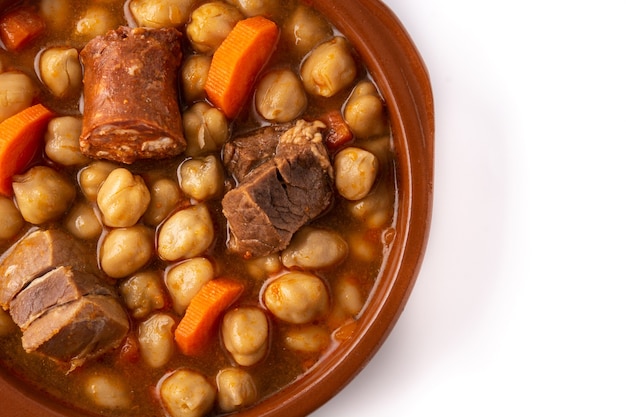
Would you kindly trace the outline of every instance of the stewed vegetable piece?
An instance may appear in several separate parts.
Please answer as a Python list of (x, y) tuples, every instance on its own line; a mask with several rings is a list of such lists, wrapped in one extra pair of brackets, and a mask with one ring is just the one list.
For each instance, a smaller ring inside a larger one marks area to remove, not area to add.
[(42, 81), (51, 91), (56, 97), (64, 97), (69, 95), (78, 93), (81, 86), (82, 76), (82, 69), (79, 61), (78, 52), (75, 48), (54, 47), (46, 50), (41, 54), (40, 61), (40, 70)]
[(22, 175), (14, 176), (13, 188), (17, 205), (20, 210), (22, 217), (28, 222), (37, 225), (60, 218), (72, 204), (76, 194), (76, 190), (68, 177), (46, 166), (37, 166), (32, 168)]
[(173, 417), (201, 417), (213, 407), (216, 396), (216, 388), (208, 380), (205, 376), (195, 371), (184, 369), (175, 371), (166, 377), (162, 383), (159, 394), (168, 413)]
[(29, 76), (19, 71), (8, 71), (0, 73), (0, 122), (16, 114), (30, 106), (38, 92), (37, 88)]
[(4, 196), (0, 196), (0, 239), (10, 239), (17, 235), (23, 226), (24, 222), (21, 213), (12, 200)]
[(260, 361), (267, 354), (269, 335), (269, 325), (265, 313), (260, 309), (256, 307), (241, 307), (230, 310), (226, 313), (222, 322), (222, 335), (226, 349), (230, 352), (233, 357), (238, 364), (244, 366), (250, 366)]

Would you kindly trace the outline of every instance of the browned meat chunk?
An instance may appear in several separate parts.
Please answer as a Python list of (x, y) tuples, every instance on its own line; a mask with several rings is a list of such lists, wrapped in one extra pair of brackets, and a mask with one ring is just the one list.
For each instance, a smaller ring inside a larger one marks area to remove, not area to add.
[(175, 29), (121, 28), (91, 40), (80, 53), (84, 68), (84, 119), (80, 143), (81, 151), (89, 156), (126, 163), (131, 163), (139, 159), (159, 159), (176, 155), (184, 151), (186, 144), (182, 131), (182, 120), (178, 104), (177, 75), (182, 58), (181, 47), (181, 33)]
[(109, 288), (105, 287), (95, 275), (73, 270), (69, 267), (61, 266), (34, 280), (13, 299), (10, 304), (10, 313), (13, 320), (23, 331), (31, 322), (41, 316), (52, 307), (74, 301), (87, 294), (113, 295), (113, 291)]
[(79, 242), (67, 233), (55, 229), (34, 231), (15, 244), (0, 265), (0, 293), (3, 309), (8, 309), (11, 316), (23, 331), (22, 344), (27, 352), (39, 352), (61, 362), (69, 363), (70, 371), (88, 359), (99, 355), (119, 345), (129, 331), (129, 320), (113, 289), (92, 273), (96, 270), (95, 259), (87, 255)]
[(45, 314), (33, 321), (23, 333), (22, 342), (24, 349), (28, 352), (38, 352), (56, 359), (65, 363), (69, 363), (72, 369), (82, 364), (86, 360), (99, 355), (120, 345), (129, 331), (129, 323), (126, 313), (118, 301), (114, 297), (99, 295), (89, 295), (81, 297), (77, 300), (57, 306), (48, 310)]
[(283, 125), (276, 125), (262, 128), (244, 136), (238, 137), (229, 142), (224, 145), (223, 158), (225, 167), (237, 182), (241, 182), (246, 175), (256, 167), (274, 157), (279, 140), (281, 136), (291, 126)]
[(296, 125), (282, 135), (273, 158), (257, 167), (244, 177), (239, 186), (227, 193), (223, 200), (223, 212), (227, 219), (230, 234), (228, 244), (229, 250), (245, 257), (257, 257), (277, 252), (287, 247), (293, 235), (298, 229), (324, 212), (332, 204), (333, 192), (333, 171), (326, 149), (323, 145), (321, 131), (324, 123), (299, 121)]
[(6, 310), (15, 296), (34, 279), (61, 265), (72, 266), (74, 270), (85, 271), (93, 271), (95, 260), (86, 255), (84, 250), (76, 240), (66, 233), (55, 229), (49, 230), (38, 230), (31, 233), (17, 243), (10, 251), (0, 264), (0, 306)]

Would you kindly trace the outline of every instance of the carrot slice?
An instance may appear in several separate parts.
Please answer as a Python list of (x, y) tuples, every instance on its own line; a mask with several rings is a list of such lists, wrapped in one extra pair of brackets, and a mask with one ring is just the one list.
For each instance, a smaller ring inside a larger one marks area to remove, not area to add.
[(181, 321), (175, 330), (175, 340), (181, 352), (187, 355), (198, 355), (207, 344), (210, 338), (212, 330), (221, 314), (240, 296), (244, 289), (244, 285), (240, 282), (232, 279), (222, 277), (213, 279), (206, 283), (192, 299)]
[(205, 85), (205, 90), (212, 103), (223, 111), (227, 117), (232, 118), (238, 114), (249, 95), (258, 75), (271, 56), (278, 40), (279, 30), (277, 25), (270, 20), (261, 16), (256, 16), (239, 21), (217, 49), (214, 54)]
[(34, 7), (21, 7), (11, 11), (0, 18), (0, 37), (7, 48), (12, 51), (16, 51), (20, 49), (33, 39), (40, 35), (45, 29), (45, 22)]
[(50, 119), (54, 116), (53, 112), (40, 104), (36, 104), (12, 116), (0, 123), (0, 194), (7, 196), (13, 196), (12, 183), (12, 177), (23, 171), (39, 149), (42, 142), (44, 132)]

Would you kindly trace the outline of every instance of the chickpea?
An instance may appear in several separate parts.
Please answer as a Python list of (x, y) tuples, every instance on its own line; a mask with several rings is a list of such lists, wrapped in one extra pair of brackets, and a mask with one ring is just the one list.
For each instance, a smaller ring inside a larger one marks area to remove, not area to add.
[(94, 371), (86, 378), (84, 387), (87, 395), (93, 403), (100, 407), (111, 409), (128, 409), (132, 404), (131, 390), (122, 375), (118, 374), (113, 371), (102, 371)]
[(60, 173), (46, 166), (35, 166), (22, 175), (14, 176), (13, 188), (17, 204), (22, 216), (27, 222), (38, 225), (58, 218), (65, 213), (72, 204), (76, 195), (75, 189), (70, 180)]
[(328, 41), (317, 46), (306, 59), (303, 64), (301, 70), (301, 75), (306, 91), (314, 95), (325, 97), (331, 97), (347, 87), (355, 80), (357, 73), (357, 68), (347, 40), (342, 37), (336, 37)]
[(268, 285), (263, 293), (263, 300), (267, 308), (279, 319), (292, 324), (300, 324), (309, 323), (321, 317), (327, 313), (330, 301), (328, 291), (323, 281), (318, 277), (310, 273), (302, 272), (291, 272), (277, 278)]
[(75, 31), (76, 34), (86, 39), (91, 39), (97, 36), (104, 35), (109, 30), (115, 29), (118, 25), (118, 23), (110, 11), (105, 7), (97, 5), (90, 5), (83, 14), (76, 24)]
[(0, 195), (0, 239), (10, 239), (16, 236), (22, 228), (24, 224), (24, 220), (19, 210), (11, 199)]
[(318, 44), (331, 38), (333, 34), (332, 28), (326, 19), (311, 7), (303, 5), (299, 5), (286, 21), (283, 27), (282, 32), (290, 48), (296, 52), (299, 56), (304, 56), (314, 48)]
[(197, 55), (192, 55), (186, 59), (182, 66), (181, 73), (183, 96), (187, 102), (192, 102), (203, 99), (207, 96), (204, 88), (211, 62), (211, 58), (202, 54), (195, 54)]
[(1, 308), (0, 309), (0, 338), (7, 336), (17, 331), (18, 327), (11, 318), (10, 314)]
[(225, 347), (231, 354), (237, 363), (242, 366), (251, 366), (258, 362), (267, 354), (269, 334), (269, 326), (267, 318), (264, 312), (258, 308), (254, 307), (241, 307), (228, 311), (225, 315), (222, 322), (222, 336)]
[(143, 359), (151, 368), (159, 368), (167, 364), (173, 354), (175, 349), (173, 329), (175, 322), (173, 318), (165, 314), (158, 313), (153, 315), (139, 325), (138, 332), (138, 338), (140, 350)]
[(282, 264), (280, 258), (278, 254), (270, 254), (270, 255), (254, 258), (246, 262), (247, 272), (254, 278), (258, 280), (262, 280), (268, 277), (269, 275), (278, 273), (282, 269)]
[(247, 17), (251, 17), (261, 15), (268, 17), (277, 12), (279, 7), (279, 0), (228, 0), (229, 3), (234, 5)]
[(348, 209), (354, 217), (364, 222), (366, 226), (372, 229), (381, 228), (389, 224), (393, 216), (394, 207), (393, 205), (394, 201), (393, 190), (385, 187), (376, 187), (373, 191), (364, 198), (357, 201), (353, 201), (348, 204)]
[(138, 225), (127, 228), (112, 229), (104, 238), (99, 251), (100, 265), (103, 271), (109, 276), (113, 278), (121, 278), (126, 277), (134, 273), (146, 265), (153, 255), (153, 233), (151, 229), (141, 225)]
[(150, 202), (146, 211), (143, 217), (144, 222), (151, 226), (156, 226), (162, 222), (175, 208), (181, 197), (180, 189), (175, 181), (167, 178), (159, 178), (150, 185)]
[(96, 201), (98, 192), (102, 184), (112, 171), (113, 172), (118, 166), (108, 161), (96, 161), (91, 164), (80, 171), (78, 177), (80, 186), (83, 193), (88, 200), (94, 202)]
[(150, 193), (143, 179), (138, 175), (133, 175), (130, 171), (125, 168), (117, 168), (110, 173), (102, 184), (97, 195), (97, 204), (103, 216), (103, 223), (108, 226), (113, 227), (128, 227), (136, 224), (147, 209), (150, 202)]
[(210, 152), (215, 152), (220, 151), (222, 146), (227, 140), (229, 136), (229, 127), (227, 118), (221, 111), (204, 102), (200, 102), (195, 104), (183, 113), (183, 122), (185, 137), (188, 143), (186, 154), (190, 156), (200, 156)]
[(300, 116), (307, 106), (307, 96), (301, 81), (299, 77), (290, 70), (284, 69), (270, 72), (264, 76), (259, 82), (255, 95), (255, 100), (256, 108), (260, 115), (268, 120), (281, 123), (288, 122), (293, 120)]
[(331, 336), (329, 331), (326, 327), (315, 325), (310, 325), (303, 327), (297, 327), (288, 329), (284, 337), (285, 345), (291, 350), (310, 353), (319, 353), (326, 349), (331, 344)]
[(201, 417), (207, 414), (214, 406), (216, 394), (216, 388), (201, 374), (192, 370), (180, 369), (168, 375), (165, 378), (161, 383), (159, 393), (164, 406), (169, 416), (174, 417)]
[(155, 311), (164, 307), (166, 303), (166, 297), (161, 282), (162, 277), (160, 272), (154, 271), (144, 271), (136, 274), (125, 280), (120, 286), (120, 294), (132, 316), (138, 319), (144, 318)]
[(79, 59), (78, 51), (74, 48), (58, 47), (54, 47), (46, 50), (40, 55), (40, 74), (42, 81), (56, 97), (64, 98), (69, 96), (73, 96), (79, 93), (82, 85), (82, 68)]
[(394, 152), (392, 149), (391, 137), (387, 134), (376, 137), (371, 137), (366, 140), (359, 141), (359, 146), (373, 154), (374, 154), (379, 161), (380, 165), (381, 166), (390, 164), (394, 157)]
[(88, 163), (90, 159), (81, 153), (79, 145), (79, 139), (82, 128), (82, 119), (70, 116), (56, 117), (49, 122), (45, 136), (45, 153), (51, 160), (59, 164), (67, 166), (83, 165)]
[(237, 22), (243, 18), (242, 15), (236, 7), (221, 1), (214, 1), (214, 2), (203, 4), (193, 11), (191, 15), (191, 20), (187, 26), (186, 31), (188, 37), (194, 50), (212, 55), (231, 31)]
[(378, 175), (379, 163), (375, 155), (363, 149), (353, 147), (349, 147), (342, 150), (336, 155), (334, 163), (336, 188), (341, 196), (349, 200), (359, 200), (368, 195)]
[(29, 76), (21, 72), (14, 71), (0, 73), (0, 122), (16, 114), (30, 106), (38, 92), (35, 84)]
[(183, 25), (188, 19), (195, 0), (131, 0), (129, 4), (129, 8), (138, 26), (142, 26), (152, 28), (177, 27)]
[(355, 96), (372, 95), (378, 95), (378, 91), (376, 87), (370, 80), (365, 80), (358, 83), (354, 88), (352, 93), (351, 98)]
[(344, 117), (354, 135), (358, 138), (367, 138), (382, 135), (388, 133), (388, 121), (385, 114), (384, 105), (373, 84), (368, 81), (364, 81), (356, 86), (352, 94), (346, 104), (344, 110)]
[(102, 226), (93, 206), (83, 202), (81, 202), (76, 204), (72, 207), (65, 220), (65, 226), (73, 235), (80, 239), (89, 240), (98, 238), (102, 232)]
[(282, 253), (282, 262), (287, 268), (298, 267), (305, 269), (315, 269), (328, 268), (336, 265), (345, 259), (348, 253), (348, 247), (347, 243), (338, 233), (333, 231), (308, 227), (304, 227), (297, 232), (289, 245)]
[(203, 204), (199, 204), (179, 211), (166, 220), (162, 226), (159, 234), (157, 243), (159, 256), (164, 260), (173, 261), (196, 257), (200, 255), (208, 249), (214, 239), (214, 232), (213, 223), (207, 207)]
[(239, 368), (226, 368), (219, 371), (216, 377), (218, 394), (217, 395), (218, 403), (221, 410), (225, 412), (231, 412), (249, 405), (256, 401), (258, 395), (256, 385), (251, 375), (244, 370)]
[(367, 263), (375, 261), (377, 250), (376, 245), (371, 239), (367, 239), (364, 235), (365, 233), (361, 231), (355, 231), (348, 235), (347, 237), (350, 248), (350, 252), (351, 256), (360, 261)]
[(67, 18), (71, 13), (71, 8), (68, 0), (41, 0), (40, 7), (40, 11), (46, 22), (46, 25), (55, 30), (61, 30), (67, 26)]
[(333, 291), (335, 302), (335, 308), (339, 308), (343, 312), (348, 315), (354, 317), (358, 315), (364, 306), (364, 300), (358, 280), (355, 277), (347, 275), (339, 278), (335, 283)]
[(214, 278), (215, 274), (213, 265), (208, 259), (199, 257), (186, 260), (174, 266), (167, 271), (165, 277), (165, 283), (173, 302), (173, 306), (176, 313), (182, 315), (190, 304), (191, 300), (207, 282)]
[(222, 195), (224, 188), (224, 172), (220, 160), (214, 155), (210, 155), (202, 159), (190, 159), (182, 163), (179, 170), (180, 182), (180, 187), (186, 195), (199, 201), (214, 199)]

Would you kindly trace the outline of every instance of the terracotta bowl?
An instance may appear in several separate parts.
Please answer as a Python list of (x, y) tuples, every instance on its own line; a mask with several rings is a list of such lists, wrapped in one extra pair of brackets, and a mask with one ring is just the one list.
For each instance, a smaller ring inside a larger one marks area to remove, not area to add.
[[(337, 393), (363, 369), (385, 340), (401, 313), (415, 283), (424, 254), (429, 230), (433, 192), (433, 167), (434, 121), (433, 98), (427, 70), (411, 39), (397, 18), (384, 4), (377, 0), (313, 0), (309, 2), (331, 20), (353, 43), (371, 71), (387, 103), (391, 119), (398, 161), (399, 198), (397, 236), (382, 274), (382, 278), (373, 292), (366, 308), (354, 327), (352, 335), (321, 363), (300, 379), (280, 392), (239, 415), (243, 416), (292, 417), (305, 416), (321, 406)], [(5, 417), (21, 417), (28, 415), (43, 417), (84, 417), (84, 413), (69, 409), (49, 399), (0, 368), (0, 391), (2, 398), (1, 414)], [(0, 0), (1, 7), (11, 0)]]

